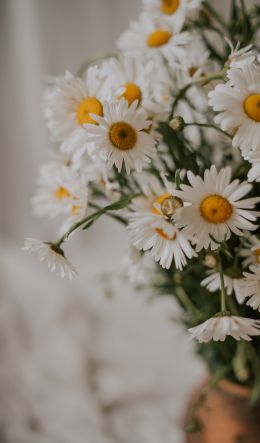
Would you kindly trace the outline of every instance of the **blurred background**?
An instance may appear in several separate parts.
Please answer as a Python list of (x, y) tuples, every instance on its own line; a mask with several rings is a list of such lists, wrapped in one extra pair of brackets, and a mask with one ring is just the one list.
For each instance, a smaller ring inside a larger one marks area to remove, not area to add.
[[(205, 370), (195, 356), (191, 343), (182, 328), (171, 320), (179, 310), (172, 299), (164, 298), (149, 302), (149, 294), (137, 293), (118, 276), (122, 261), (128, 250), (128, 244), (124, 229), (105, 217), (90, 230), (73, 236), (69, 257), (79, 271), (79, 278), (71, 283), (60, 281), (32, 258), (21, 251), (24, 238), (28, 236), (51, 240), (56, 232), (55, 223), (32, 217), (30, 201), (34, 191), (38, 168), (48, 157), (49, 144), (41, 113), (41, 100), (44, 81), (49, 76), (62, 75), (67, 68), (75, 73), (83, 61), (91, 56), (114, 50), (117, 37), (140, 12), (141, 0), (0, 0), (1, 104), (0, 199), (0, 443), (7, 443), (160, 443), (185, 443), (181, 426), (185, 405), (193, 389), (205, 376)], [(104, 273), (112, 278), (108, 289), (101, 277)]]

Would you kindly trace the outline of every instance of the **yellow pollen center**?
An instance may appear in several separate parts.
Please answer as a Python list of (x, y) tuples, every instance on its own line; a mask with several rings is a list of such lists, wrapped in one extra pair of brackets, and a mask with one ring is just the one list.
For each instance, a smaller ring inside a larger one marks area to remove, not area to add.
[(55, 192), (55, 197), (59, 200), (63, 200), (64, 198), (71, 197), (71, 194), (62, 186), (60, 186)]
[(167, 43), (172, 36), (172, 33), (166, 30), (161, 29), (157, 29), (157, 30), (150, 34), (147, 39), (147, 45), (150, 47), (159, 47)]
[(127, 83), (123, 86), (125, 87), (125, 92), (118, 98), (125, 98), (128, 102), (129, 106), (130, 105), (136, 100), (140, 103), (142, 97), (142, 93), (140, 88), (134, 83)]
[(175, 240), (176, 238), (176, 234), (175, 232), (171, 238), (163, 229), (159, 228), (155, 228), (156, 233), (165, 239), (166, 240)]
[(180, 0), (162, 0), (160, 9), (162, 13), (167, 14), (165, 15), (170, 15), (174, 14), (179, 7)]
[(81, 101), (78, 105), (76, 113), (76, 117), (79, 124), (82, 125), (86, 123), (88, 123), (98, 125), (98, 123), (92, 118), (91, 118), (89, 114), (94, 114), (99, 116), (103, 116), (103, 107), (101, 103), (97, 98), (93, 97), (87, 97)]
[(120, 150), (128, 150), (132, 149), (135, 145), (137, 140), (137, 134), (134, 128), (129, 124), (125, 122), (116, 122), (110, 127), (109, 136), (111, 142), (114, 146)]
[(253, 95), (249, 95), (244, 101), (244, 109), (249, 118), (257, 122), (260, 122), (260, 94), (251, 94)]
[(228, 200), (222, 196), (216, 195), (210, 195), (202, 200), (200, 206), (200, 210), (202, 217), (206, 220), (211, 223), (217, 224), (226, 222), (230, 218), (232, 214), (232, 207)]
[(257, 263), (260, 264), (260, 248), (257, 248), (254, 252), (255, 254)]

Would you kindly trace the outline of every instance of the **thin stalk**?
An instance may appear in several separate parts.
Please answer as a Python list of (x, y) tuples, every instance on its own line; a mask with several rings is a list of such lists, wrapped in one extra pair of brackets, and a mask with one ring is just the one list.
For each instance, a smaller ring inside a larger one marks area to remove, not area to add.
[[(118, 215), (108, 212), (106, 212), (106, 215), (116, 220), (125, 225), (127, 225), (127, 221), (122, 217)], [(89, 202), (88, 205), (90, 207), (94, 209), (101, 210), (103, 209), (99, 206), (93, 203)]]
[(220, 128), (216, 126), (211, 124), (203, 123), (192, 122), (190, 123), (185, 123), (185, 127), (187, 126), (191, 126), (206, 127), (214, 129), (220, 132), (230, 138), (232, 138), (232, 136), (225, 131)]
[(190, 299), (185, 290), (181, 286), (177, 286), (175, 289), (175, 292), (178, 298), (181, 303), (186, 309), (189, 313), (190, 311), (196, 318), (198, 315), (198, 311), (197, 309)]
[(222, 71), (216, 74), (211, 74), (207, 76), (204, 76), (197, 78), (183, 87), (176, 96), (172, 106), (171, 117), (171, 119), (174, 115), (174, 111), (176, 106), (179, 101), (186, 93), (190, 88), (198, 84), (203, 83), (207, 83), (214, 80), (223, 79), (224, 77), (224, 71)]
[(219, 255), (219, 269), (221, 288), (221, 311), (222, 313), (227, 312), (227, 308), (226, 299), (227, 295), (226, 294), (226, 289), (224, 283), (224, 277), (222, 261), (220, 254)]

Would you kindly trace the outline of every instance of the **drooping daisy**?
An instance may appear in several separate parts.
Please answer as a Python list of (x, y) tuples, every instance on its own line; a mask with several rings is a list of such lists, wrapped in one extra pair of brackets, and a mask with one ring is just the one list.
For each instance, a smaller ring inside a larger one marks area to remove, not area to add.
[(88, 69), (85, 82), (80, 78), (75, 77), (74, 75), (67, 71), (64, 76), (57, 79), (55, 85), (46, 94), (43, 106), (44, 114), (51, 137), (52, 141), (60, 142), (62, 150), (73, 152), (83, 148), (86, 144), (87, 133), (84, 124), (87, 123), (95, 125), (98, 124), (89, 114), (103, 115), (102, 92), (103, 91), (98, 68), (95, 66)]
[(244, 275), (243, 284), (244, 293), (245, 297), (248, 297), (247, 305), (256, 310), (260, 311), (260, 265), (256, 266), (252, 264), (249, 268), (251, 272), (244, 272), (243, 275)]
[(247, 341), (252, 341), (251, 336), (255, 336), (260, 335), (260, 320), (257, 320), (230, 315), (218, 315), (209, 319), (203, 323), (199, 325), (188, 330), (192, 335), (192, 337), (196, 339), (201, 343), (207, 343), (211, 340), (216, 341), (224, 341), (227, 336), (231, 336), (237, 340), (243, 339)]
[(128, 102), (124, 99), (119, 99), (121, 100), (109, 103), (105, 101), (104, 108), (104, 117), (92, 116), (99, 124), (98, 126), (90, 125), (86, 125), (89, 135), (88, 140), (94, 143), (95, 147), (102, 157), (108, 159), (108, 169), (115, 165), (120, 172), (124, 163), (127, 174), (134, 168), (140, 173), (145, 163), (149, 163), (151, 158), (154, 158), (156, 154), (155, 145), (155, 140), (151, 135), (144, 131), (149, 127), (150, 123), (144, 114), (136, 111), (138, 103), (137, 99), (128, 108)]
[(148, 59), (160, 56), (163, 56), (170, 64), (177, 63), (177, 65), (184, 56), (185, 58), (185, 46), (190, 40), (190, 36), (188, 32), (180, 32), (182, 24), (178, 23), (170, 25), (166, 23), (156, 23), (144, 14), (141, 14), (139, 21), (132, 22), (129, 29), (124, 32), (119, 39), (118, 44), (119, 49), (124, 52), (133, 56), (140, 55)]
[[(118, 60), (114, 58), (103, 62), (101, 69), (102, 75), (104, 78), (104, 89), (111, 91), (113, 99), (125, 98), (130, 106), (136, 99), (139, 105), (146, 111), (149, 116), (153, 116), (159, 114), (161, 115), (166, 112), (169, 112), (172, 101), (172, 95), (171, 91), (172, 85), (172, 80), (169, 75), (167, 70), (162, 67), (159, 72), (153, 61), (144, 62), (141, 57), (134, 57), (122, 55)], [(154, 80), (156, 76), (156, 82)]]
[(240, 42), (237, 42), (236, 46), (234, 46), (232, 42), (226, 37), (224, 37), (229, 46), (231, 50), (227, 63), (230, 68), (241, 68), (245, 66), (247, 66), (252, 63), (256, 60), (256, 56), (253, 51), (252, 49), (253, 45), (251, 44), (250, 44), (243, 48), (240, 48)]
[[(237, 300), (239, 304), (243, 303), (245, 297), (244, 296), (244, 292), (241, 284), (242, 280), (242, 278), (233, 278), (225, 274), (224, 275), (224, 285), (226, 289), (227, 293), (227, 295), (231, 296), (234, 291)], [(209, 292), (213, 292), (217, 291), (221, 289), (221, 285), (220, 274), (217, 272), (213, 272), (201, 282), (201, 286), (206, 287)]]
[(153, 203), (151, 198), (147, 199), (143, 197), (137, 198), (133, 205), (133, 212), (129, 213), (129, 224), (128, 226), (133, 244), (137, 249), (145, 251), (149, 250), (154, 259), (164, 268), (169, 269), (174, 260), (176, 268), (181, 270), (187, 264), (187, 258), (191, 258), (196, 255), (189, 242), (189, 238), (176, 228), (171, 220), (172, 214), (176, 212), (181, 206), (181, 202), (167, 192), (158, 196), (153, 195)]
[(253, 265), (260, 264), (260, 240), (254, 235), (248, 235), (248, 237), (245, 243), (243, 248), (241, 248), (239, 255), (244, 258), (243, 259), (242, 264), (244, 268), (246, 268), (250, 265)]
[(205, 170), (204, 177), (204, 181), (200, 176), (196, 176), (189, 170), (187, 174), (190, 185), (181, 184), (181, 191), (175, 191), (175, 195), (180, 198), (186, 204), (176, 215), (176, 221), (179, 227), (184, 227), (184, 234), (192, 237), (198, 251), (209, 248), (213, 250), (217, 249), (218, 245), (214, 240), (221, 242), (231, 237), (231, 231), (237, 235), (243, 235), (242, 230), (253, 230), (257, 228), (252, 222), (256, 220), (255, 212), (252, 209), (259, 198), (240, 199), (249, 192), (252, 186), (246, 182), (240, 183), (238, 179), (231, 182), (231, 167), (224, 168), (217, 172), (216, 167), (212, 166), (209, 170)]
[(34, 253), (38, 254), (39, 262), (46, 262), (47, 266), (50, 270), (52, 272), (56, 271), (56, 274), (62, 278), (68, 276), (71, 281), (77, 274), (76, 270), (73, 266), (64, 255), (64, 251), (59, 247), (51, 243), (43, 242), (40, 240), (32, 238), (27, 238), (22, 249), (30, 253)]
[(247, 157), (251, 152), (260, 151), (260, 67), (256, 64), (252, 63), (239, 69), (231, 69), (228, 71), (229, 81), (225, 84), (218, 84), (213, 91), (209, 92), (209, 103), (218, 114), (215, 118), (215, 122), (224, 130), (234, 134), (232, 141), (232, 145), (241, 149), (243, 156)]
[(66, 214), (74, 217), (78, 217), (82, 218), (85, 214), (88, 202), (88, 182), (86, 174), (84, 174), (74, 171), (68, 166), (63, 165), (54, 161), (52, 161), (45, 164), (41, 167), (38, 182), (38, 188), (36, 194), (32, 200), (35, 215), (40, 216), (47, 216), (51, 218), (55, 217), (60, 214)]

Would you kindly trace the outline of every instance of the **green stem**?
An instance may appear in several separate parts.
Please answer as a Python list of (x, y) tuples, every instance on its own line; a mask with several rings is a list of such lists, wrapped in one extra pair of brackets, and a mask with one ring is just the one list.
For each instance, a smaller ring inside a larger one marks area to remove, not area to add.
[(114, 203), (108, 205), (104, 207), (99, 209), (93, 213), (79, 221), (73, 224), (57, 241), (52, 243), (54, 246), (59, 247), (65, 242), (72, 233), (80, 227), (85, 225), (88, 223), (93, 222), (99, 218), (104, 214), (107, 213), (112, 210), (117, 210), (122, 209), (127, 206), (128, 206), (132, 199), (140, 195), (136, 194), (119, 200)]
[(185, 127), (187, 126), (191, 126), (206, 127), (214, 129), (229, 137), (230, 138), (232, 138), (232, 136), (225, 131), (220, 128), (216, 126), (211, 124), (203, 123), (192, 122), (190, 123), (185, 123)]
[(226, 289), (224, 283), (224, 277), (222, 261), (220, 254), (219, 255), (219, 269), (221, 288), (221, 311), (222, 313), (227, 312), (226, 297), (227, 297), (226, 293)]
[(115, 58), (116, 58), (116, 54), (114, 53), (106, 53), (98, 56), (92, 57), (89, 58), (82, 63), (79, 68), (76, 74), (77, 77), (82, 77), (88, 67), (88, 66), (92, 65), (92, 64), (105, 59), (114, 57)]
[(175, 289), (175, 292), (178, 298), (181, 303), (186, 309), (189, 313), (190, 311), (196, 318), (198, 315), (198, 311), (197, 309), (190, 299), (185, 290), (181, 286), (177, 286)]
[(178, 93), (173, 103), (172, 108), (171, 115), (171, 119), (174, 115), (174, 111), (176, 106), (179, 101), (186, 93), (190, 88), (198, 84), (203, 83), (207, 83), (211, 81), (216, 80), (223, 79), (224, 77), (225, 71), (222, 71), (216, 74), (212, 74), (205, 76), (204, 76), (197, 78), (183, 87)]
[[(127, 225), (128, 224), (126, 220), (122, 217), (118, 215), (108, 212), (106, 212), (106, 215), (116, 220), (125, 225)], [(93, 203), (89, 202), (88, 206), (94, 209), (101, 211), (102, 209), (101, 207)]]
[(227, 25), (221, 16), (208, 2), (204, 2), (203, 5), (204, 7), (210, 15), (212, 15), (217, 22), (227, 31), (228, 30), (228, 26)]

